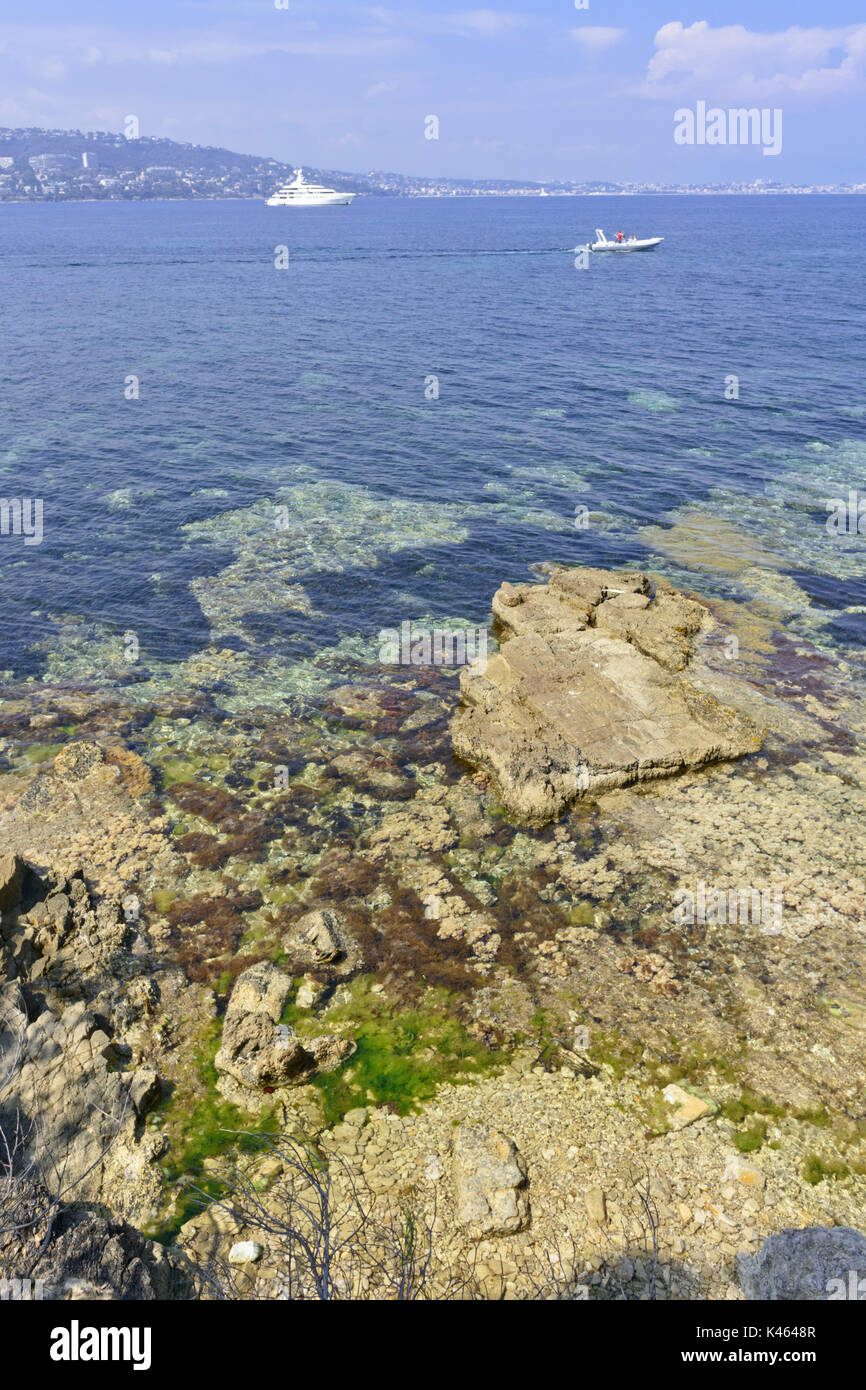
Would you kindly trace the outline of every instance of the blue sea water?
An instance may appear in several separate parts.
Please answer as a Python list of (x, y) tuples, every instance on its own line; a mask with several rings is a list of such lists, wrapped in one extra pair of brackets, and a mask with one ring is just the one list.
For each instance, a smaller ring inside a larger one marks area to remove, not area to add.
[[(483, 622), (498, 583), (529, 578), (528, 566), (545, 559), (613, 566), (665, 562), (646, 530), (684, 507), (722, 521), (719, 574), (703, 569), (702, 586), (724, 593), (733, 581), (722, 552), (734, 529), (774, 555), (773, 565), (834, 616), (830, 630), (847, 643), (862, 637), (862, 616), (843, 611), (866, 604), (862, 539), (835, 548), (827, 533), (825, 500), (866, 486), (863, 372), (864, 208), (863, 197), (359, 199), (351, 208), (281, 210), (250, 202), (6, 205), (1, 210), (0, 495), (44, 498), (43, 544), (1, 537), (0, 668), (39, 675), (59, 617), (75, 616), (109, 634), (135, 630), (146, 660), (180, 660), (208, 643), (211, 629), (190, 582), (222, 573), (242, 553), (250, 583), (256, 575), (255, 507), (288, 499), (293, 531), (284, 574), (267, 580), (301, 587), (307, 611), (266, 596), (246, 609), (245, 640), (300, 653), (423, 616)], [(666, 238), (655, 254), (591, 258), (588, 270), (575, 269), (573, 250), (598, 227)], [(124, 399), (129, 376), (140, 378), (140, 399)], [(739, 400), (725, 399), (725, 380), (739, 377)], [(278, 246), (288, 248), (288, 268), (274, 267)], [(574, 527), (577, 506), (588, 508), (589, 525)], [(424, 397), (435, 375), (439, 399)]]

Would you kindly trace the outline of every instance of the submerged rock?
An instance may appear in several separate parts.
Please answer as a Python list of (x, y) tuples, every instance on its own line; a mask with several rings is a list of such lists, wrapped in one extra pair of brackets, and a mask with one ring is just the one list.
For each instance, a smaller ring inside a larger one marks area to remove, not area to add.
[(660, 582), (653, 590), (646, 574), (584, 569), (555, 569), (547, 585), (504, 585), (493, 598), (493, 610), (502, 630), (502, 649), (484, 664), (477, 663), (461, 672), (462, 707), (452, 723), (454, 753), (472, 766), (486, 768), (495, 776), (504, 805), (517, 819), (540, 823), (558, 816), (568, 804), (582, 796), (661, 777), (759, 750), (762, 737), (751, 721), (679, 676), (691, 656), (694, 635), (713, 622), (707, 609)]
[(282, 939), (283, 949), (291, 959), (306, 967), (315, 966), (328, 966), (337, 969), (340, 974), (346, 974), (357, 968), (361, 961), (361, 953), (344, 915), (330, 908), (322, 908), (307, 912), (294, 922)]
[(105, 764), (105, 752), (99, 744), (91, 740), (79, 740), (66, 745), (55, 757), (53, 766), (55, 777), (75, 782), (87, 777), (94, 771)]

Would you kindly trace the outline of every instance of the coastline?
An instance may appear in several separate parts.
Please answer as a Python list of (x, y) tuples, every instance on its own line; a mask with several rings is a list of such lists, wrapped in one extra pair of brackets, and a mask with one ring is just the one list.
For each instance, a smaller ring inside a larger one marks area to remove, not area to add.
[[(112, 986), (85, 970), (79, 948), (70, 948), (56, 1009), (71, 995), (112, 1026), (82, 1060), (62, 1049), (64, 1088), (73, 1092), (105, 1054), (130, 1078), (147, 1073), (141, 1115), (90, 1175), (91, 1197), (195, 1260), (214, 1245), (208, 1215), (190, 1218), (189, 1183), (219, 1183), (234, 1161), (219, 1128), (313, 1133), (380, 1194), (410, 1193), (422, 1210), (435, 1196), (450, 1259), (467, 1244), (448, 1189), (453, 1125), (505, 1133), (531, 1177), (533, 1222), (468, 1241), (482, 1262), (484, 1296), (529, 1296), (533, 1264), (567, 1231), (581, 1249), (580, 1276), (603, 1298), (625, 1281), (636, 1297), (648, 1271), (630, 1256), (634, 1173), (648, 1173), (662, 1216), (668, 1297), (739, 1297), (734, 1258), (791, 1224), (866, 1224), (866, 1153), (858, 1107), (866, 1004), (856, 984), (864, 885), (848, 865), (864, 862), (859, 757), (848, 730), (864, 729), (866, 710), (847, 661), (786, 632), (761, 604), (711, 604), (717, 626), (694, 661), (694, 678), (707, 689), (724, 690), (768, 730), (764, 749), (741, 760), (579, 800), (552, 824), (534, 829), (503, 813), (495, 783), (453, 761), (450, 727), (459, 702), (455, 671), (398, 667), (388, 678), (351, 659), (313, 704), (289, 714), (261, 705), (221, 708), (226, 679), (242, 679), (243, 662), (232, 649), (203, 651), (162, 688), (58, 683), (6, 691), (0, 713), (6, 758), (0, 831), (5, 845), (51, 883), (71, 883), (81, 871), (94, 905), (131, 930), (130, 973), (111, 965)], [(222, 1086), (213, 1065), (234, 988), (261, 961), (282, 1000), (276, 1014), (313, 1058), (313, 1038), (341, 1041), (342, 1056), (257, 1095)], [(787, 929), (777, 936), (721, 920), (686, 930), (672, 912), (678, 886), (784, 883)], [(331, 954), (303, 956), (294, 924), (326, 911), (339, 939)], [(735, 676), (720, 649), (719, 632), (738, 632), (743, 664)], [(15, 904), (4, 920), (8, 944), (26, 924)], [(159, 998), (137, 997), (141, 969), (155, 981)], [(138, 1174), (119, 1194), (116, 1163)], [(247, 1269), (261, 1291), (273, 1273)], [(839, 859), (829, 842), (845, 825)]]

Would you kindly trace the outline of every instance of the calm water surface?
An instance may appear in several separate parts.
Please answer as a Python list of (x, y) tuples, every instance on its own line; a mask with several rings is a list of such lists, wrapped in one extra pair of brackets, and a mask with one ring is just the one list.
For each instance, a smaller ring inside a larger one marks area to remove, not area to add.
[[(0, 364), (0, 493), (44, 498), (44, 541), (38, 547), (4, 536), (0, 666), (43, 677), (63, 619), (82, 620), (95, 654), (133, 629), (145, 660), (171, 664), (208, 643), (215, 612), (223, 641), (300, 660), (319, 649), (368, 641), (378, 628), (410, 619), (484, 621), (494, 588), (545, 559), (683, 570), (683, 555), (659, 550), (657, 523), (704, 517), (703, 588), (737, 594), (744, 568), (790, 576), (825, 617), (825, 641), (862, 641), (866, 590), (861, 539), (835, 545), (825, 532), (826, 499), (866, 486), (863, 375), (864, 198), (850, 196), (431, 200), (360, 199), (349, 209), (277, 210), (246, 202), (5, 206), (0, 211), (3, 282)], [(575, 270), (573, 250), (598, 227), (666, 237), (656, 254), (592, 258), (589, 270)], [(240, 559), (246, 591), (242, 629), (230, 621), (231, 586), (216, 579)], [(215, 582), (209, 622), (190, 584), (208, 576)], [(725, 400), (725, 379), (739, 377), (739, 401)], [(141, 399), (125, 400), (124, 383), (137, 375)], [(271, 557), (253, 599), (259, 554)], [(425, 380), (438, 377), (439, 399), (425, 399)], [(271, 509), (284, 507), (275, 551)], [(279, 245), (289, 248), (289, 268), (274, 268)], [(577, 507), (589, 510), (586, 529), (573, 525)]]

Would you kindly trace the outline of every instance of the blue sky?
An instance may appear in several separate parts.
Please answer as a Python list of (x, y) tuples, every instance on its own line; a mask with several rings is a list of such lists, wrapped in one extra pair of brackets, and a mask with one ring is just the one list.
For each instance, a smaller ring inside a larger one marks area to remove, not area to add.
[[(27, 7), (1, 0), (0, 13), (0, 125), (121, 130), (126, 115), (137, 114), (142, 132), (331, 168), (479, 177), (676, 180), (777, 178), (799, 182), (865, 180), (866, 6), (853, 0), (697, 0), (685, 10), (681, 0), (591, 0), (581, 9), (571, 0), (518, 0), (474, 8), (447, 3), (362, 4), (346, 0), (260, 0), (149, 0), (145, 5), (106, 0), (31, 0)], [(768, 159), (756, 146), (680, 146), (673, 141), (674, 111), (701, 100), (716, 106), (781, 107), (784, 123), (782, 152)], [(425, 116), (439, 117), (439, 140), (424, 139)]]

